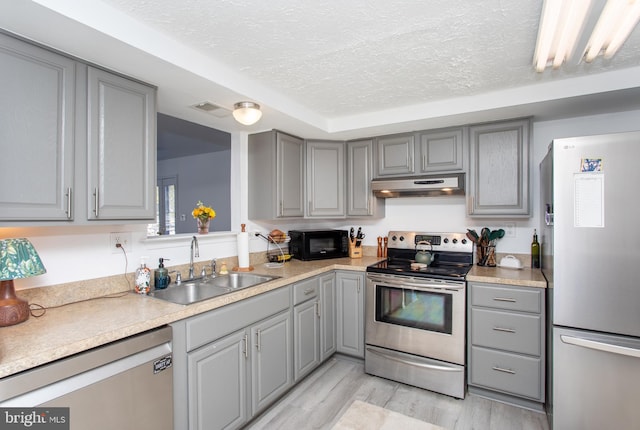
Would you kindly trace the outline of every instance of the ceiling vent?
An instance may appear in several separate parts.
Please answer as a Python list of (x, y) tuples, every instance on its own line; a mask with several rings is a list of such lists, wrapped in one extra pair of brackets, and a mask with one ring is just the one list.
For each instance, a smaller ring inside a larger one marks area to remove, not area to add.
[(231, 114), (231, 110), (219, 106), (207, 101), (204, 101), (191, 106), (195, 109), (208, 113), (219, 118), (223, 118), (227, 117)]

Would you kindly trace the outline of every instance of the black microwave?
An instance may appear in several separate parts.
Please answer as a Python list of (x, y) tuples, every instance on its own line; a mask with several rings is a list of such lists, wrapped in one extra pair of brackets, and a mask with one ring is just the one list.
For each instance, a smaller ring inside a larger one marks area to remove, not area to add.
[(289, 250), (293, 258), (304, 261), (335, 258), (347, 257), (349, 243), (347, 230), (290, 230), (288, 233), (290, 239)]

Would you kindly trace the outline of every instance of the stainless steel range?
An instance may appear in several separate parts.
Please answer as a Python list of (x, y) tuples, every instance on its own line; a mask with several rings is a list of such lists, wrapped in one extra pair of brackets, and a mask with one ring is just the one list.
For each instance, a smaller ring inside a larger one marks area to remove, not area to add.
[[(371, 374), (405, 383), (459, 398), (465, 398), (465, 317), (466, 275), (473, 263), (473, 243), (466, 238), (464, 233), (429, 233), (398, 231), (391, 231), (388, 236), (388, 260), (367, 267), (365, 372)], [(419, 252), (418, 261), (423, 260), (431, 254), (434, 260), (426, 267), (416, 262), (416, 256)]]

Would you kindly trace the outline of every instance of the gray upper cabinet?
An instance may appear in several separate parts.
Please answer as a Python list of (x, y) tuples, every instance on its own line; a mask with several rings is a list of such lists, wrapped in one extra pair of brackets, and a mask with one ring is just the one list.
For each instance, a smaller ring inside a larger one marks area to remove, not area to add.
[(511, 121), (469, 126), (470, 156), (468, 198), (468, 211), (471, 216), (524, 217), (530, 216), (529, 154), (530, 150), (530, 119), (520, 119)]
[(72, 218), (70, 194), (74, 191), (74, 143), (75, 61), (65, 57), (4, 35), (0, 34), (0, 117), (0, 183), (0, 220), (32, 221), (45, 220), (68, 220)]
[(345, 173), (345, 142), (323, 141), (306, 141), (306, 177), (308, 206), (307, 217), (345, 217), (345, 185), (344, 181)]
[(304, 217), (304, 140), (277, 131), (269, 131), (250, 135), (248, 145), (248, 171), (249, 180), (248, 193), (249, 201), (248, 214), (250, 219), (272, 219), (284, 217)]
[(423, 132), (419, 134), (420, 148), (420, 156), (419, 173), (427, 173), (447, 171), (447, 172), (464, 171), (464, 155), (466, 151), (466, 141), (465, 143), (466, 131), (465, 127), (452, 129)]
[(102, 219), (153, 219), (155, 215), (156, 122), (155, 89), (96, 68), (88, 67), (88, 74), (88, 190), (87, 201), (92, 203), (88, 206), (87, 218), (91, 220)]
[(415, 171), (414, 163), (415, 141), (415, 134), (403, 134), (398, 135), (379, 137), (376, 139), (377, 153), (377, 164), (376, 177), (395, 175), (412, 175)]
[[(7, 221), (46, 223), (50, 221), (71, 221), (79, 223), (96, 220), (152, 220), (155, 216), (155, 174), (156, 152), (155, 121), (155, 88), (90, 66), (52, 51), (0, 34), (0, 89), (0, 143), (3, 155), (0, 161), (0, 178), (3, 184), (0, 194), (0, 219)], [(26, 170), (34, 173), (24, 176)]]
[(371, 191), (371, 181), (373, 178), (374, 154), (374, 144), (372, 139), (352, 141), (346, 143), (347, 157), (346, 191), (347, 195), (347, 217), (384, 217), (385, 211), (384, 200), (376, 198)]

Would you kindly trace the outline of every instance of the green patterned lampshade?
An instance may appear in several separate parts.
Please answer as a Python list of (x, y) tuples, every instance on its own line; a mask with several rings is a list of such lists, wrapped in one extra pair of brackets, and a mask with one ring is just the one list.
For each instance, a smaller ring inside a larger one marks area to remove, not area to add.
[(9, 239), (4, 239), (0, 241), (0, 280), (10, 280), (40, 275), (47, 272), (38, 254), (33, 246), (28, 239), (22, 238), (11, 238)]
[(27, 301), (19, 298), (15, 295), (15, 291), (13, 283), (13, 279), (24, 278), (44, 274), (46, 270), (35, 249), (31, 243), (25, 238), (0, 239), (0, 327), (10, 326), (25, 321), (29, 318), (30, 309)]

